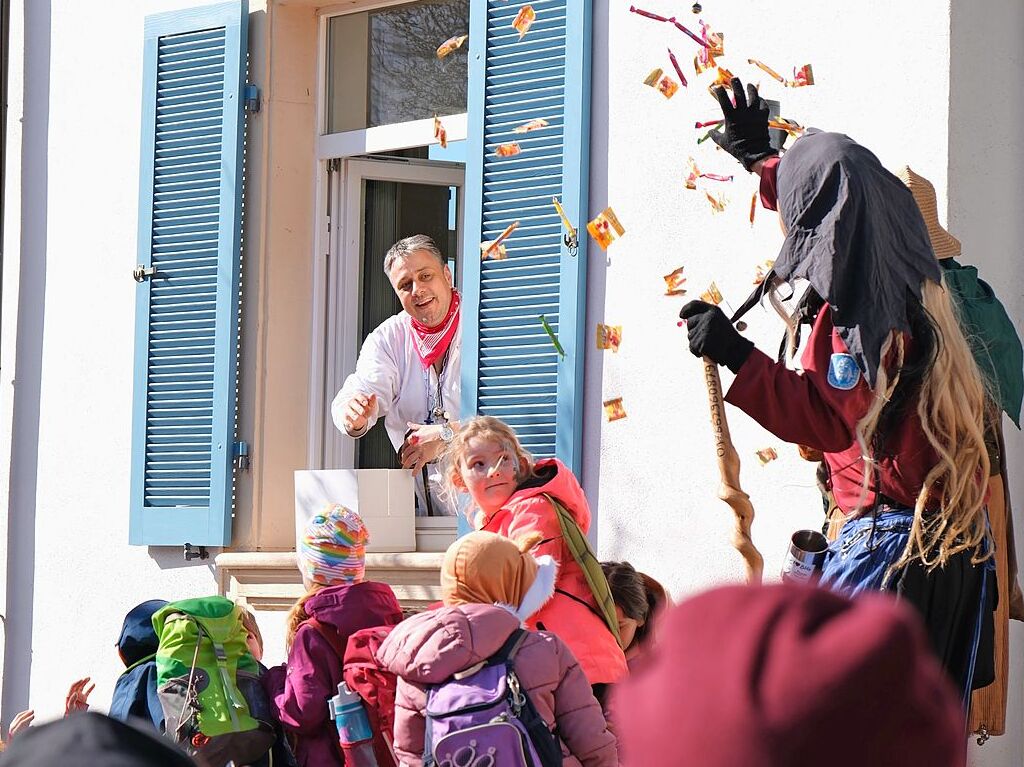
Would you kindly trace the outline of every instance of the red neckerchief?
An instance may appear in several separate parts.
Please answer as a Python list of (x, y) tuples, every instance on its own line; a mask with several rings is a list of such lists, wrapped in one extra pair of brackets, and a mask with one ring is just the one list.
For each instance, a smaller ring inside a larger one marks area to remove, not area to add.
[(429, 327), (410, 316), (412, 335), (417, 353), (425, 369), (432, 365), (446, 353), (459, 325), (461, 299), (458, 291), (453, 289), (450, 305), (447, 314), (439, 324), (433, 327)]

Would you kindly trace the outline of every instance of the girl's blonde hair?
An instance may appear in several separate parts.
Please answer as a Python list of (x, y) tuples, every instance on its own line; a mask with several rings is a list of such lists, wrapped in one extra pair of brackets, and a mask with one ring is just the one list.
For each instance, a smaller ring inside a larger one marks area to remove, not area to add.
[(455, 479), (460, 476), (461, 468), (469, 448), (469, 441), (475, 439), (490, 441), (497, 444), (516, 460), (516, 481), (520, 482), (532, 475), (534, 464), (532, 456), (521, 444), (513, 429), (498, 418), (491, 416), (476, 416), (462, 422), (460, 428), (443, 454), (445, 490), (453, 498), (460, 492)]
[(302, 623), (306, 621), (310, 618), (305, 609), (306, 602), (319, 591), (327, 587), (326, 585), (313, 582), (306, 593), (299, 599), (291, 609), (288, 615), (286, 625), (286, 649), (290, 650), (296, 633)]
[[(978, 564), (993, 555), (985, 508), (986, 483), (991, 464), (984, 440), (987, 394), (984, 380), (972, 354), (943, 278), (941, 284), (926, 279), (922, 285), (921, 307), (935, 337), (933, 356), (916, 393), (916, 411), (925, 437), (940, 460), (930, 469), (918, 494), (908, 544), (898, 560), (889, 568), (888, 575), (916, 560), (929, 570), (943, 566), (953, 556), (964, 551), (972, 551), (972, 562)], [(855, 436), (865, 463), (861, 497), (854, 515), (864, 513), (864, 503), (874, 481), (876, 458), (872, 455), (878, 424), (899, 383), (905, 357), (903, 334), (893, 330), (883, 343), (872, 405), (855, 427)], [(934, 492), (939, 494), (940, 509), (926, 514), (925, 509)], [(779, 302), (772, 304), (785, 321), (793, 342), (792, 323)]]

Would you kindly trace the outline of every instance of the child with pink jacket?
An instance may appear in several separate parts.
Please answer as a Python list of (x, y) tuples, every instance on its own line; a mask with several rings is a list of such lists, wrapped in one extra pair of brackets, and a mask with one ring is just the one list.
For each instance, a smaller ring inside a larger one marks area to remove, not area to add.
[[(545, 604), (553, 595), (558, 565), (549, 555), (535, 558), (527, 550), (538, 542), (534, 536), (517, 544), (503, 536), (478, 531), (458, 539), (446, 552), (441, 577), (443, 608), (414, 615), (396, 627), (380, 648), (377, 661), (399, 677), (395, 713), (395, 749), (404, 766), (419, 767), (423, 764), (427, 686), (439, 684), (494, 655), (527, 618)], [(615, 736), (607, 729), (604, 715), (576, 658), (562, 640), (547, 631), (530, 631), (516, 653), (515, 668), (521, 682), (538, 713), (559, 738), (565, 767), (614, 767), (619, 763)]]

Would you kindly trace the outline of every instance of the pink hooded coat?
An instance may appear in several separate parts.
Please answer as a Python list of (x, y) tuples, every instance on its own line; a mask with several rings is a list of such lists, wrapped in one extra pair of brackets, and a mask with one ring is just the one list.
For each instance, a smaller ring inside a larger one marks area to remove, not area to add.
[(628, 674), (625, 657), (614, 636), (597, 612), (596, 603), (582, 570), (576, 562), (564, 541), (556, 514), (545, 494), (555, 497), (571, 514), (584, 534), (590, 530), (591, 517), (588, 502), (580, 485), (570, 470), (556, 458), (536, 462), (534, 471), (537, 477), (515, 492), (502, 507), (488, 518), (478, 517), (477, 528), (515, 539), (534, 531), (541, 533), (543, 541), (531, 551), (537, 556), (550, 555), (559, 565), (556, 593), (540, 610), (526, 621), (527, 627), (544, 629), (555, 634), (570, 647), (591, 684), (618, 682)]
[[(426, 685), (437, 684), (493, 655), (520, 624), (520, 620), (502, 605), (467, 604), (418, 614), (398, 625), (378, 652), (378, 661), (399, 677), (395, 713), (395, 749), (403, 765), (422, 767), (425, 729)], [(539, 713), (549, 725), (556, 727), (562, 745), (563, 765), (575, 767), (615, 767), (618, 763), (616, 738), (608, 729), (601, 709), (578, 663), (565, 643), (552, 633), (531, 631), (515, 656), (515, 667), (520, 680)]]

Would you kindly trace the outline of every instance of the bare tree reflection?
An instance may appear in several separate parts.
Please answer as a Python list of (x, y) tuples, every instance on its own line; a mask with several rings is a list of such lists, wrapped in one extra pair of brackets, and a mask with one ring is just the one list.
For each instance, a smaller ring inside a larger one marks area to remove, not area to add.
[(437, 58), (436, 49), (442, 42), (455, 35), (468, 34), (469, 0), (428, 0), (417, 4), (374, 12), (370, 16), (370, 125), (374, 126), (466, 111), (468, 77), (468, 43), (442, 60)]

